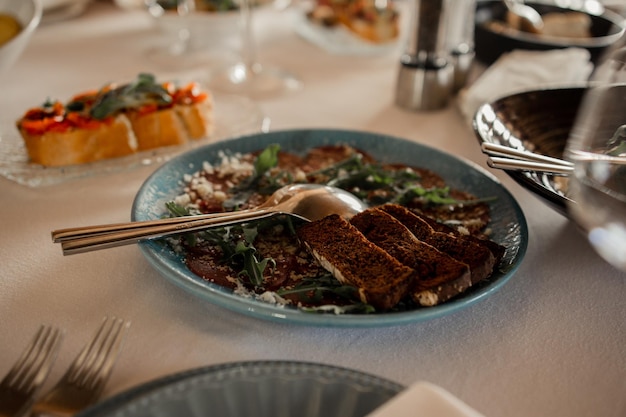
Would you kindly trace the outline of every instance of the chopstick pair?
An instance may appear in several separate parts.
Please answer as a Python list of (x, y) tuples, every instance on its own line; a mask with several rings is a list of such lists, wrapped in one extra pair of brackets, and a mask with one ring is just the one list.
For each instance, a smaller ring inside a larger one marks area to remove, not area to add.
[(559, 175), (569, 175), (573, 170), (573, 163), (560, 159), (525, 151), (518, 150), (510, 147), (486, 142), (481, 145), (482, 152), (488, 155), (487, 163), (490, 167), (498, 169), (524, 171), (534, 171)]

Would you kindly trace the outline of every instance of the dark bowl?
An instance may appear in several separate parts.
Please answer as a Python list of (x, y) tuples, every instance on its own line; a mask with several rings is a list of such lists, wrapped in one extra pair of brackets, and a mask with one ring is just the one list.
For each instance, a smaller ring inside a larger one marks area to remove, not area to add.
[[(535, 90), (510, 95), (481, 106), (475, 115), (473, 122), (473, 129), (480, 143), (487, 142), (508, 146), (520, 150), (527, 150), (553, 157), (562, 158), (568, 137), (573, 126), (585, 88), (577, 87)], [(562, 215), (569, 217), (567, 211), (567, 177), (534, 172), (506, 171), (509, 176)]]
[(478, 0), (475, 18), (475, 50), (477, 59), (487, 65), (491, 64), (502, 54), (516, 49), (533, 50), (547, 50), (577, 47), (587, 49), (590, 53), (592, 62), (596, 62), (606, 47), (611, 45), (621, 37), (625, 30), (624, 18), (611, 10), (601, 9), (597, 13), (573, 6), (569, 8), (564, 8), (549, 4), (544, 1), (527, 1), (526, 4), (532, 6), (542, 15), (551, 12), (558, 12), (577, 11), (589, 15), (591, 19), (591, 38), (563, 38), (542, 36), (515, 30), (495, 30), (486, 23), (493, 21), (504, 21), (507, 9), (501, 0)]

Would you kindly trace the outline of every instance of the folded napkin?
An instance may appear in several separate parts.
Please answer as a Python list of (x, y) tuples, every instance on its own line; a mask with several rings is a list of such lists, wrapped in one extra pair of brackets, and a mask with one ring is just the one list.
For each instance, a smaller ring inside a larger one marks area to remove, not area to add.
[(503, 55), (495, 62), (471, 85), (459, 93), (458, 102), (461, 111), (470, 123), (476, 111), (482, 104), (507, 95), (531, 89), (565, 87), (579, 84), (587, 80), (593, 68), (588, 50), (580, 48), (568, 48), (545, 51), (516, 50)]
[(412, 385), (371, 413), (366, 417), (411, 417), (415, 416), (426, 417), (482, 417), (484, 416), (476, 411), (444, 389), (431, 383), (425, 382), (417, 382)]

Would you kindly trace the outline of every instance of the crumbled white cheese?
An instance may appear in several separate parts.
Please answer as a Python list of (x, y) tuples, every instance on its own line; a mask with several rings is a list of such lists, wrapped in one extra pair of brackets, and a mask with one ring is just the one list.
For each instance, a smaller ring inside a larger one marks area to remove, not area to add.
[(218, 201), (224, 202), (227, 198), (227, 196), (225, 192), (221, 191), (215, 191), (213, 195), (213, 199), (214, 198)]
[(290, 301), (282, 297), (276, 293), (272, 291), (266, 291), (256, 297), (260, 301), (261, 301), (281, 307), (291, 303)]
[(184, 207), (191, 203), (191, 199), (189, 195), (190, 194), (182, 194), (176, 197), (175, 197), (174, 201), (176, 204)]
[(423, 306), (433, 306), (437, 304), (439, 299), (438, 295), (437, 294), (427, 290), (418, 293), (415, 295), (419, 304)]
[(306, 173), (300, 169), (298, 168), (297, 168), (294, 174), (294, 181), (297, 182), (304, 182), (307, 180)]

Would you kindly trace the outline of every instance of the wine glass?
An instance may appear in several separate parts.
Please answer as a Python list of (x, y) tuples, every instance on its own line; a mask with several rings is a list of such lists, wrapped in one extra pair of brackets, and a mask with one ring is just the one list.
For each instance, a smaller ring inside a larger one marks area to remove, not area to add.
[(243, 94), (253, 98), (259, 98), (301, 88), (302, 83), (296, 76), (281, 68), (266, 66), (257, 61), (255, 44), (253, 32), (253, 9), (252, 0), (239, 0), (241, 36), (241, 54), (240, 61), (233, 65), (216, 72), (211, 79), (211, 88), (229, 93)]
[[(205, 10), (201, 6), (198, 10), (196, 0), (143, 0), (148, 11), (155, 19), (160, 28), (170, 36), (174, 38), (168, 45), (154, 47), (148, 51), (148, 58), (163, 67), (168, 67), (176, 69), (183, 69), (199, 67), (208, 67), (216, 61), (215, 53), (218, 42), (214, 37), (211, 42), (204, 42), (204, 45), (197, 41), (207, 41), (203, 39), (196, 39), (196, 43), (193, 38), (211, 31), (211, 35), (219, 35), (226, 25), (234, 26), (232, 19), (237, 17), (234, 3), (228, 0), (211, 2), (206, 4), (215, 4), (221, 8), (217, 10)], [(223, 9), (230, 4), (233, 9)], [(205, 28), (202, 33), (198, 32), (199, 28)]]
[(567, 145), (566, 155), (574, 164), (574, 172), (569, 181), (569, 190), (572, 200), (568, 207), (574, 219), (579, 223), (593, 247), (607, 262), (626, 272), (626, 34), (615, 46), (610, 49), (592, 75)]

